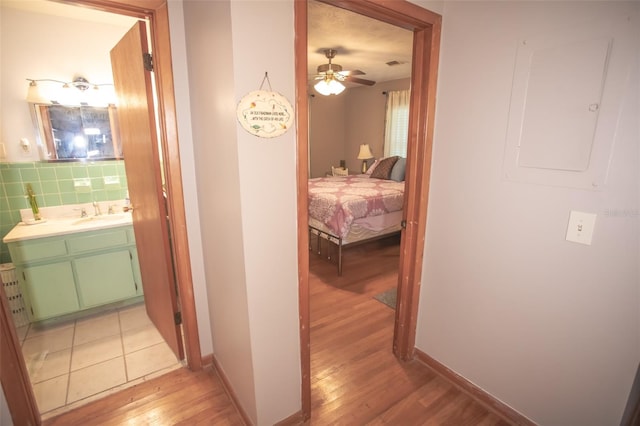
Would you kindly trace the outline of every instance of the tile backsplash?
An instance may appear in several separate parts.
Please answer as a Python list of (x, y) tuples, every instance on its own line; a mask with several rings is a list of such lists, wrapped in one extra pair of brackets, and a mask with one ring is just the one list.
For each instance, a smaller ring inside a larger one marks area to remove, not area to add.
[[(0, 240), (21, 220), (20, 209), (30, 208), (25, 189), (26, 184), (30, 183), (35, 193), (38, 206), (45, 207), (74, 204), (120, 200), (126, 198), (127, 184), (123, 160), (108, 160), (110, 161), (49, 163), (41, 162), (11, 163), (0, 163)], [(7, 246), (0, 242), (0, 263), (11, 262)], [(80, 180), (90, 180), (90, 191), (78, 191), (76, 183)], [(110, 182), (120, 182), (115, 184)]]

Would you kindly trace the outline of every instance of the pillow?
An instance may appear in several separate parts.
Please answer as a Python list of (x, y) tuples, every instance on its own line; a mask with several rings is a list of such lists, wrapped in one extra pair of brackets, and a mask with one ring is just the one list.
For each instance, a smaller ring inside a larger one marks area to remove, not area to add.
[(376, 159), (373, 163), (367, 170), (365, 174), (370, 175), (371, 175), (373, 171), (377, 166), (380, 161), (380, 159)]
[(392, 169), (399, 157), (394, 155), (393, 157), (389, 157), (381, 159), (376, 167), (373, 171), (370, 177), (373, 178), (385, 179), (388, 180)]
[(393, 167), (391, 171), (389, 179), (394, 181), (401, 182), (405, 180), (406, 162), (406, 158), (399, 157), (397, 161)]

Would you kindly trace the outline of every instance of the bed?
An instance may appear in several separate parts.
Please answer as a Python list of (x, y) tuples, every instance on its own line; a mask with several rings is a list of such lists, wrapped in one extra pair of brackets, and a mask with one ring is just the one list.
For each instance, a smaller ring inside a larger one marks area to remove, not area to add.
[(330, 176), (309, 179), (309, 218), (310, 250), (314, 249), (311, 245), (312, 235), (316, 236), (316, 251), (321, 254), (321, 241), (336, 244), (338, 253), (338, 275), (342, 275), (342, 248), (350, 244), (361, 243), (388, 236), (401, 231), (402, 211), (404, 200), (404, 168), (401, 181), (390, 179), (390, 170), (380, 178), (373, 174), (366, 174), (343, 176)]

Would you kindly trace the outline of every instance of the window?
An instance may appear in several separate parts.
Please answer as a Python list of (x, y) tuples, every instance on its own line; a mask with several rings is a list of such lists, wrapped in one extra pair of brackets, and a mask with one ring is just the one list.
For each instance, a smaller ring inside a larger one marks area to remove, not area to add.
[(390, 91), (387, 95), (385, 130), (384, 155), (386, 157), (397, 155), (406, 158), (408, 138), (409, 110), (410, 90), (403, 90), (401, 91)]

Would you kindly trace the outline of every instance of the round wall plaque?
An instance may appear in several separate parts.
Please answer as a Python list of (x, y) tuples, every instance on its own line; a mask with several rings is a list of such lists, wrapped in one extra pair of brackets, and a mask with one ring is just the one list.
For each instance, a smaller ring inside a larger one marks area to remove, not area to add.
[(266, 138), (276, 137), (286, 133), (293, 124), (294, 120), (293, 108), (287, 99), (283, 96), (276, 92), (271, 91), (257, 90), (249, 93), (242, 98), (238, 104), (237, 111), (237, 118), (244, 129), (255, 136)]

